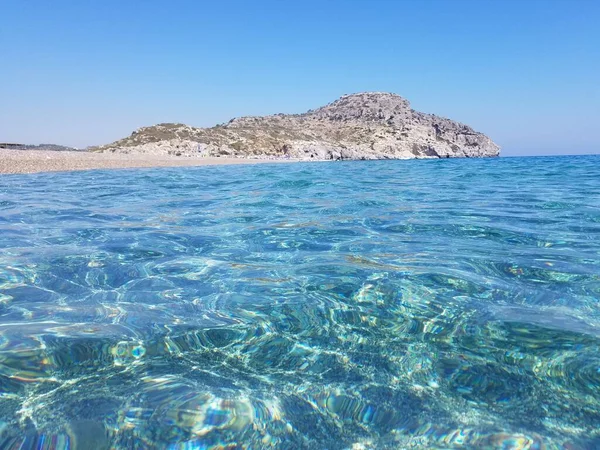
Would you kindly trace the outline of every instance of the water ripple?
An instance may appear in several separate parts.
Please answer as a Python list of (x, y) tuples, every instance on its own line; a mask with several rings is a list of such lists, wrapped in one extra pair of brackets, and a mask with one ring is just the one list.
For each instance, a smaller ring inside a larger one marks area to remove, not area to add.
[(351, 449), (433, 448), (594, 449), (600, 446), (600, 162), (597, 156), (446, 161), (397, 161), (219, 167), (17, 175), (0, 177), (0, 448), (47, 449), (128, 448), (306, 448)]

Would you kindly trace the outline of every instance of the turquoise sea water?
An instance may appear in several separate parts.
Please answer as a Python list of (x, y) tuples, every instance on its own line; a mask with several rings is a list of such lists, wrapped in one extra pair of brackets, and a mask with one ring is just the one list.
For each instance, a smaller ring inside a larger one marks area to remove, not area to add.
[(414, 448), (600, 449), (600, 156), (504, 159), (319, 163), (113, 171), (0, 176), (0, 449), (72, 448), (139, 448), (206, 449), (210, 448), (359, 449)]

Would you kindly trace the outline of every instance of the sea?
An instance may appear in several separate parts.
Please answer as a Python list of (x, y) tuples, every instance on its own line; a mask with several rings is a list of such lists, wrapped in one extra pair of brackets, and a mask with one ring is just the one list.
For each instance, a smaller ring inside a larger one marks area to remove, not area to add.
[(0, 176), (0, 449), (7, 449), (438, 449), (600, 449), (600, 156), (301, 163), (71, 172)]

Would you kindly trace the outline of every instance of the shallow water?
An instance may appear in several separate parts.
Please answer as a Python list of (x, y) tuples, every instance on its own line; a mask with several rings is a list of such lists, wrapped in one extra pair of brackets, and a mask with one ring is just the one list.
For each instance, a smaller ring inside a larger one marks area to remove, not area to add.
[(61, 173), (0, 177), (0, 448), (252, 448), (504, 448), (509, 449), (600, 448), (600, 156), (461, 160), (356, 162)]

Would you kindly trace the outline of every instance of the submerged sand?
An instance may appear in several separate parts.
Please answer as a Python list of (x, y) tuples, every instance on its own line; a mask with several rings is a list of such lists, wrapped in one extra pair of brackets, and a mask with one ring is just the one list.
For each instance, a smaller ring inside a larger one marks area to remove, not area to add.
[(265, 163), (288, 162), (292, 160), (249, 159), (214, 157), (189, 157), (163, 156), (140, 154), (115, 154), (68, 151), (20, 150), (0, 149), (0, 174), (10, 174), (101, 169), (136, 168), (167, 167), (192, 166)]

